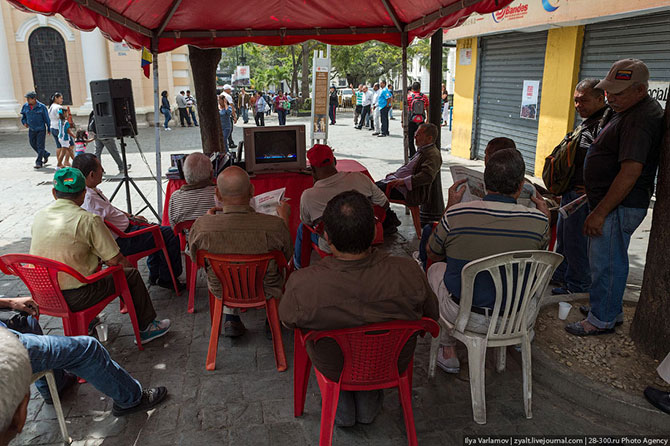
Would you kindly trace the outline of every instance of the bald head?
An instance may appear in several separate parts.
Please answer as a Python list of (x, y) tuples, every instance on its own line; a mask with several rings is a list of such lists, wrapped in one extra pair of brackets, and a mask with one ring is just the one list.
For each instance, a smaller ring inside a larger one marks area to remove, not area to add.
[(4, 328), (0, 328), (0, 445), (6, 445), (16, 434), (21, 432), (26, 419), (29, 396), (29, 388), (32, 372), (30, 360), (26, 349), (17, 336)]
[(222, 171), (217, 178), (217, 193), (220, 200), (225, 204), (248, 204), (249, 200), (253, 197), (253, 187), (250, 181), (249, 176), (246, 171), (236, 166), (230, 166)]

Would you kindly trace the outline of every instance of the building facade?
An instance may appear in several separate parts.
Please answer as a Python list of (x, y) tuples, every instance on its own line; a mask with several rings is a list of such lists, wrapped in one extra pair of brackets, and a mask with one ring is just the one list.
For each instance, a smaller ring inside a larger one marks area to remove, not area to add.
[(514, 139), (526, 162), (528, 172), (540, 177), (545, 158), (577, 123), (573, 103), (574, 86), (584, 78), (604, 78), (613, 62), (623, 58), (637, 58), (645, 61), (650, 70), (650, 94), (665, 106), (670, 86), (670, 2), (663, 0), (516, 0), (507, 7), (492, 14), (470, 17), (462, 26), (446, 31), (445, 38), (457, 40), (452, 138), (452, 154), (469, 159), (482, 159), (487, 140), (497, 136), (506, 136)]
[[(98, 29), (86, 33), (73, 28), (59, 15), (49, 16), (25, 13), (14, 8), (6, 2), (0, 2), (0, 58), (3, 62), (0, 69), (0, 131), (15, 131), (23, 128), (19, 121), (19, 108), (25, 101), (24, 96), (27, 91), (36, 91), (40, 101), (48, 105), (51, 95), (57, 91), (63, 94), (64, 104), (69, 106), (77, 123), (85, 122), (92, 108), (89, 81), (111, 78), (131, 78), (138, 125), (145, 126), (153, 122), (153, 80), (145, 78), (140, 66), (142, 52), (130, 48), (123, 43), (116, 43), (105, 39)], [(169, 53), (160, 54), (158, 58), (159, 74), (159, 91), (167, 90), (172, 104), (177, 91), (189, 89), (192, 84), (187, 47), (181, 47)]]

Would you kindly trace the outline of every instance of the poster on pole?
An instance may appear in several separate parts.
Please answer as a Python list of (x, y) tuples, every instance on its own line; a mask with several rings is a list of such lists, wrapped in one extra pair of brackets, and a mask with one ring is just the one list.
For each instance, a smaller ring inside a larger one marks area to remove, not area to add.
[(250, 86), (250, 75), (249, 66), (237, 66), (234, 76), (233, 86)]
[(538, 101), (540, 80), (523, 80), (523, 89), (522, 93), (520, 117), (524, 119), (528, 119), (537, 120), (537, 107)]
[(323, 52), (314, 53), (312, 81), (311, 133), (311, 139), (327, 141), (328, 125), (328, 111), (329, 89), (328, 85), (330, 74), (330, 58), (323, 58)]

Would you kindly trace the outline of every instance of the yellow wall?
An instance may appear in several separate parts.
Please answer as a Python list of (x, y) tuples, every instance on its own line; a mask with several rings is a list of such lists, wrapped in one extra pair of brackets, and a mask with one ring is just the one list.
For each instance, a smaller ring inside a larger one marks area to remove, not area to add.
[[(473, 115), (474, 109), (474, 100), (475, 84), (477, 61), (477, 38), (458, 39), (457, 45), (453, 112), (451, 153), (456, 156), (468, 159), (470, 159)], [(461, 50), (472, 49), (472, 56), (469, 65), (461, 65)]]
[(549, 30), (548, 35), (542, 84), (542, 95), (539, 119), (535, 166), (535, 176), (541, 176), (545, 158), (573, 127), (575, 112), (573, 102), (573, 94), (578, 78), (583, 37), (583, 27), (578, 25), (573, 27), (555, 28)]

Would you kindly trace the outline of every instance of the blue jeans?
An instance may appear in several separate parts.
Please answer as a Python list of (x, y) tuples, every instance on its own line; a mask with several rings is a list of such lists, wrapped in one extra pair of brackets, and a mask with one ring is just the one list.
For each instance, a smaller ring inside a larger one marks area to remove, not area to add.
[(388, 135), (389, 133), (389, 112), (390, 108), (391, 107), (388, 106), (381, 108), (380, 112), (381, 124), (381, 134), (384, 135)]
[(598, 328), (604, 329), (614, 327), (616, 320), (623, 315), (622, 301), (629, 269), (628, 253), (627, 252), (632, 234), (641, 223), (647, 212), (647, 208), (633, 208), (618, 206), (606, 217), (602, 230), (602, 237), (589, 237), (588, 253), (592, 279), (590, 294), (590, 300), (591, 310), (586, 320)]
[(62, 148), (62, 146), (58, 137), (59, 130), (58, 129), (50, 128), (50, 132), (54, 139), (56, 143), (56, 148)]
[(425, 272), (426, 269), (427, 261), (428, 260), (426, 247), (427, 247), (428, 240), (433, 231), (433, 224), (427, 224), (423, 226), (419, 247), (419, 259)]
[(244, 124), (248, 123), (249, 120), (248, 115), (248, 108), (246, 107), (241, 107), (241, 110), (240, 108)]
[(285, 125), (286, 123), (286, 110), (280, 109), (277, 110), (278, 116), (279, 125)]
[[(172, 268), (176, 278), (180, 276), (182, 271), (181, 254), (178, 240), (170, 226), (161, 226), (161, 231), (171, 263)], [(153, 236), (149, 232), (142, 235), (124, 239), (120, 237), (116, 240), (123, 255), (127, 256), (141, 252), (155, 247)], [(147, 257), (147, 264), (149, 271), (150, 282), (158, 280), (171, 283), (172, 279), (162, 251), (162, 250), (152, 254)], [(145, 226), (137, 226), (130, 224), (125, 233), (131, 233), (145, 228)]]
[(35, 163), (38, 166), (42, 166), (43, 162), (46, 162), (46, 158), (51, 154), (45, 150), (46, 129), (44, 129), (37, 131), (29, 129), (29, 142), (34, 151), (37, 153), (37, 157)]
[[(303, 231), (304, 223), (301, 222), (298, 227), (296, 237), (294, 251), (294, 265), (295, 269), (301, 269), (301, 261), (302, 239), (302, 235)], [(312, 232), (311, 235), (311, 241), (318, 244), (319, 240), (319, 236)]]
[(188, 107), (187, 109), (189, 113), (193, 123), (196, 126), (198, 126), (198, 123), (196, 118), (196, 114), (194, 108), (195, 107)]
[[(589, 291), (591, 284), (591, 276), (587, 246), (588, 246), (588, 237), (583, 234), (584, 223), (589, 213), (588, 205), (584, 205), (568, 218), (564, 218), (559, 214), (557, 225), (557, 237), (556, 252), (564, 256), (564, 260), (555, 271), (554, 280), (565, 284), (568, 290), (574, 293), (583, 293)], [(562, 195), (561, 207), (578, 198), (581, 195), (574, 191), (568, 191)]]
[(232, 132), (232, 128), (224, 128), (223, 130), (222, 128), (223, 136), (223, 141), (227, 144), (229, 138)]
[(142, 388), (139, 382), (133, 378), (111, 358), (107, 350), (94, 338), (87, 336), (68, 337), (64, 336), (43, 336), (28, 334), (19, 334), (19, 338), (28, 351), (33, 373), (54, 369), (65, 369), (88, 381), (98, 390), (112, 399), (121, 408), (133, 407), (139, 403), (142, 395)]
[(168, 124), (169, 122), (172, 118), (171, 114), (169, 110), (165, 108), (161, 109), (161, 110), (165, 117), (164, 126), (164, 128), (168, 128)]

